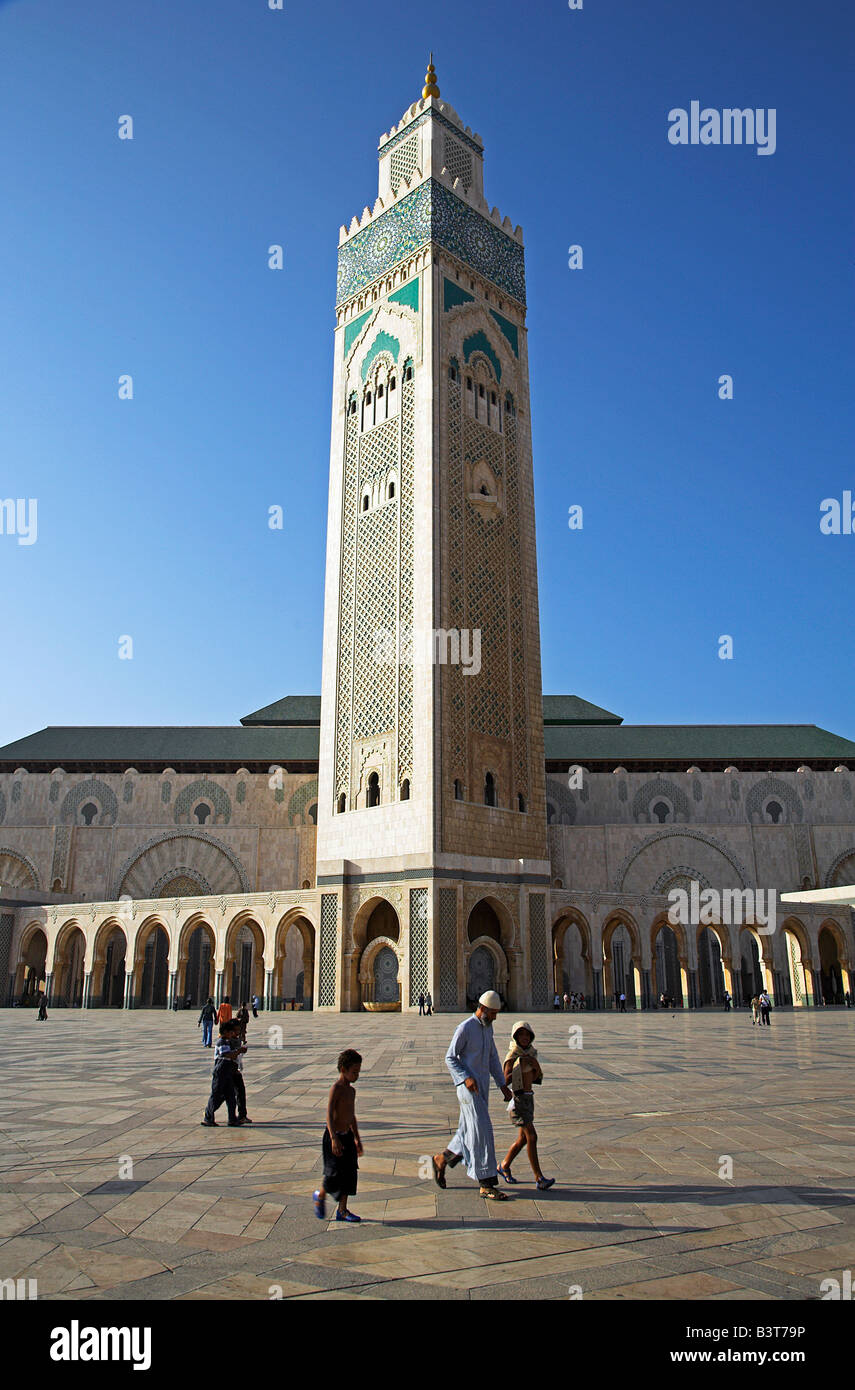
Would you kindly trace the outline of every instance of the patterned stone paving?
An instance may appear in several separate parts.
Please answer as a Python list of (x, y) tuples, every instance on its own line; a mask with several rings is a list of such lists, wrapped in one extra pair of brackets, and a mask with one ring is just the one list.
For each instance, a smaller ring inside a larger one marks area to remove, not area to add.
[[(549, 1193), (537, 1193), (524, 1154), (514, 1165), (520, 1184), (506, 1204), (485, 1204), (459, 1167), (444, 1193), (419, 1176), (420, 1157), (440, 1148), (456, 1126), (456, 1098), (442, 1059), (457, 1016), (275, 1014), (251, 1021), (245, 1074), (253, 1126), (214, 1134), (199, 1125), (208, 1090), (212, 1053), (202, 1050), (195, 1013), (53, 1012), (44, 1025), (30, 1012), (4, 1010), (0, 1170), (0, 1278), (36, 1278), (40, 1299), (269, 1299), (273, 1285), (283, 1299), (565, 1299), (575, 1285), (585, 1299), (818, 1300), (821, 1280), (855, 1264), (855, 1096), (855, 1012), (775, 1012), (771, 1030), (751, 1026), (748, 1014), (534, 1015), (546, 1080), (537, 1097), (542, 1167), (559, 1180)], [(350, 1044), (364, 1053), (357, 1108), (365, 1149), (354, 1208), (364, 1219), (358, 1228), (316, 1221), (309, 1198), (319, 1179), (324, 1105), (338, 1050)], [(496, 1091), (490, 1101), (501, 1155), (513, 1132)], [(584, 1047), (570, 1050), (567, 1029), (582, 1025)], [(510, 1019), (503, 1015), (495, 1027), (502, 1052)], [(270, 1023), (282, 1030), (282, 1047), (268, 1047)], [(733, 1178), (718, 1176), (732, 1158)]]

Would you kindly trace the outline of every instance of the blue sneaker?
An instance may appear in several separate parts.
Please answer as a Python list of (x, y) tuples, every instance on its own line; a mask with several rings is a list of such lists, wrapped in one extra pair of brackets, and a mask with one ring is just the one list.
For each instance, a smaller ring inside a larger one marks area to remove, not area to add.
[(313, 1194), (313, 1201), (315, 1214), (317, 1218), (323, 1220), (326, 1214), (326, 1205), (325, 1198), (320, 1196), (320, 1190), (316, 1190)]
[(336, 1221), (351, 1223), (360, 1223), (361, 1219), (359, 1216), (349, 1211), (343, 1214), (339, 1210), (336, 1213)]

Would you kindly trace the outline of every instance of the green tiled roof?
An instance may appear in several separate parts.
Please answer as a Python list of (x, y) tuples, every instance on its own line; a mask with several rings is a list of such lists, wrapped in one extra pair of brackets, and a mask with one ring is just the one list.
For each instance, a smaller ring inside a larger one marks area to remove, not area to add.
[(622, 717), (617, 715), (574, 695), (565, 696), (553, 695), (543, 695), (543, 715), (545, 724), (550, 725), (582, 724), (589, 725), (621, 725)]
[(241, 718), (241, 725), (320, 725), (321, 697), (313, 695), (295, 696), (287, 696)]
[(585, 765), (606, 761), (614, 766), (640, 762), (657, 767), (670, 762), (684, 764), (684, 769), (693, 764), (714, 763), (721, 767), (729, 763), (739, 767), (747, 763), (759, 763), (766, 766), (775, 761), (812, 763), (827, 760), (855, 762), (855, 743), (812, 725), (607, 726), (547, 726), (544, 731), (546, 761)]
[(153, 764), (159, 767), (178, 767), (183, 764), (238, 767), (242, 766), (305, 763), (317, 765), (319, 752), (319, 729), (315, 727), (117, 727), (49, 727), (11, 743), (0, 750), (0, 768), (31, 767), (35, 764), (48, 765), (49, 769), (59, 766), (69, 770), (76, 764), (99, 765), (111, 764), (121, 769)]

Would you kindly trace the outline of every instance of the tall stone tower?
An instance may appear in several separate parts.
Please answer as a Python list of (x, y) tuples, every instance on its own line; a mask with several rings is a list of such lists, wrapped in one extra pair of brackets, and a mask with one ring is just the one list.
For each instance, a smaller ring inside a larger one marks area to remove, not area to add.
[(422, 96), (379, 143), (379, 193), (374, 205), (340, 231), (328, 514), (317, 857), (320, 904), (316, 1008), (409, 1008), (428, 988), (439, 1008), (458, 1011), (487, 987), (497, 987), (512, 1007), (546, 1007), (551, 997), (543, 729), (522, 231), (484, 201), (482, 142), (441, 97), (431, 61)]

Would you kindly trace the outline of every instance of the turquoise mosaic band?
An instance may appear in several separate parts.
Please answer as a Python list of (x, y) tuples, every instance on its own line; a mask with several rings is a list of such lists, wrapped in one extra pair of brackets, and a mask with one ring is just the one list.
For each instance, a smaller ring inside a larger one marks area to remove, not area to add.
[(443, 247), (520, 304), (525, 305), (524, 251), (521, 244), (434, 179), (426, 181), (342, 245), (338, 253), (337, 305), (344, 302), (422, 246), (432, 241)]

